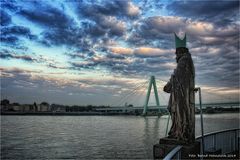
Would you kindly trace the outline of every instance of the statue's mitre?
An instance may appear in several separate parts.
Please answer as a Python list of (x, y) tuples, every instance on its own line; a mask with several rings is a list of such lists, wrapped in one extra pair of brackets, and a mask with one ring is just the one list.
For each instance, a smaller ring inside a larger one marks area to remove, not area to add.
[(175, 34), (177, 33), (174, 33), (175, 37), (175, 44), (176, 48), (182, 47), (186, 47), (186, 33), (183, 39), (181, 39)]

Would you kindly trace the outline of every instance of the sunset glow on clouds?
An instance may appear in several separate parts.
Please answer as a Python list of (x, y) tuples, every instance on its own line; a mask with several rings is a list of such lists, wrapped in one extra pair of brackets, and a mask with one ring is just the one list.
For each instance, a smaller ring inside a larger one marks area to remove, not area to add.
[[(196, 85), (202, 87), (206, 102), (239, 101), (239, 1), (152, 1), (148, 0), (142, 1), (100, 1), (14, 1), (2, 0), (1, 4), (1, 44), (0, 53), (1, 63), (0, 67), (1, 73), (1, 98), (8, 98), (11, 102), (29, 103), (46, 101), (50, 103), (107, 105), (113, 104), (133, 90), (142, 83), (146, 83), (151, 75), (155, 75), (158, 82), (161, 105), (167, 103), (167, 94), (162, 93), (162, 88), (171, 75), (176, 65), (175, 58), (175, 52), (174, 31), (182, 37), (187, 32), (187, 45), (192, 55), (195, 64), (196, 74)], [(125, 102), (137, 105), (143, 104), (137, 99), (144, 99), (146, 84), (138, 89), (140, 97)]]

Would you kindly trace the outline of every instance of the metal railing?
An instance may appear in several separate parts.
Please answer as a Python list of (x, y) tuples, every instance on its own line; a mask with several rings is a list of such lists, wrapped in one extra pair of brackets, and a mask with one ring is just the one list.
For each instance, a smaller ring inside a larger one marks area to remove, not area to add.
[[(231, 129), (220, 131), (215, 132), (206, 134), (204, 136), (200, 136), (196, 138), (196, 141), (199, 141), (202, 146), (202, 138), (204, 139), (204, 146), (200, 149), (204, 148), (203, 152), (201, 149), (201, 153), (205, 153), (210, 152), (220, 151), (220, 154), (226, 154), (231, 153), (237, 151), (239, 151), (240, 139), (240, 128), (236, 129)], [(164, 160), (179, 159), (181, 159), (181, 154), (182, 146), (178, 146), (176, 147), (164, 157)]]
[[(240, 130), (239, 128), (237, 129), (231, 129), (215, 132), (204, 135), (204, 149), (203, 153), (205, 153), (207, 152), (221, 150), (221, 154), (226, 154), (239, 150), (239, 142)], [(201, 143), (202, 136), (198, 137), (195, 139)]]
[(179, 159), (181, 159), (181, 150), (182, 146), (178, 145), (180, 146), (175, 147), (172, 151), (168, 153), (166, 157), (163, 158), (163, 160)]

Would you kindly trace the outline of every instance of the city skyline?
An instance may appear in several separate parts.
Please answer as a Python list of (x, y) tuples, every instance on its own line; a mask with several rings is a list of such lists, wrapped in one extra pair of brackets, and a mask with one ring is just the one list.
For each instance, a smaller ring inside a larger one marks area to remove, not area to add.
[[(196, 85), (202, 88), (204, 102), (230, 102), (239, 101), (239, 1), (160, 1), (95, 1), (9, 1), (1, 1), (1, 44), (0, 53), (1, 63), (0, 67), (1, 73), (1, 99), (7, 98), (12, 102), (27, 103), (44, 102), (74, 105), (109, 105), (113, 104), (149, 79), (153, 74), (158, 81), (160, 100), (160, 104), (166, 104), (168, 99), (161, 89), (171, 75), (176, 65), (175, 52), (174, 32), (181, 36), (187, 33), (187, 45), (194, 61), (196, 72)], [(147, 89), (147, 83), (139, 91), (140, 98), (132, 99), (136, 102), (139, 106), (142, 102), (137, 103), (139, 99), (144, 100), (144, 93)]]

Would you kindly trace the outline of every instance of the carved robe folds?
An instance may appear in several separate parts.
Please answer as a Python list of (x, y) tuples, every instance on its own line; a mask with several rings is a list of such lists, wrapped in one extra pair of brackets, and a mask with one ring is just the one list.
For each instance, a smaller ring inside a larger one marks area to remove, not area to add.
[(164, 88), (164, 92), (170, 93), (170, 97), (168, 107), (171, 117), (172, 121), (172, 125), (170, 130), (168, 134), (169, 134), (169, 138), (173, 138), (183, 142), (190, 143), (194, 142), (195, 138), (195, 99), (194, 92), (195, 84), (194, 80), (195, 76), (195, 72), (193, 62), (190, 53), (184, 53), (178, 60), (177, 68), (174, 70), (174, 74), (172, 75), (170, 80), (166, 85)]

